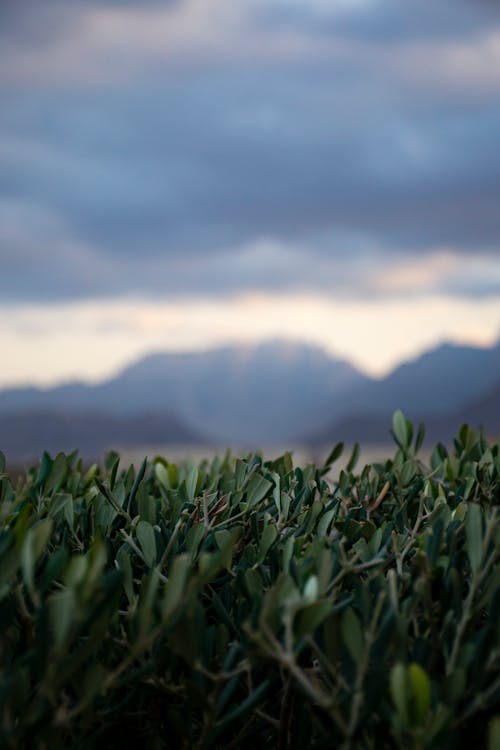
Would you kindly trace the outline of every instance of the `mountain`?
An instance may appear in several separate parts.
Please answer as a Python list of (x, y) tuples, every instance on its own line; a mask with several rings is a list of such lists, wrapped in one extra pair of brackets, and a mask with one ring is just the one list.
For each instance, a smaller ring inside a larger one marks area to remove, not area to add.
[(444, 414), (458, 409), (494, 388), (498, 380), (500, 371), (500, 341), (496, 346), (489, 348), (462, 346), (446, 343), (425, 353), (419, 357), (401, 365), (383, 379), (366, 382), (354, 387), (342, 409), (343, 415), (358, 413), (391, 414), (396, 408), (404, 408), (412, 418), (419, 419), (434, 414)]
[(397, 368), (384, 379), (372, 380), (344, 361), (330, 357), (319, 347), (285, 341), (275, 341), (255, 346), (224, 347), (203, 352), (152, 354), (134, 363), (113, 378), (94, 386), (71, 382), (51, 389), (24, 388), (0, 391), (0, 449), (10, 446), (13, 457), (53, 446), (76, 446), (97, 453), (106, 448), (148, 444), (208, 442), (249, 448), (323, 442), (361, 440), (366, 443), (389, 440), (392, 411), (401, 407), (413, 421), (426, 421), (429, 436), (450, 437), (462, 421), (483, 425), (492, 434), (496, 434), (499, 417), (500, 344), (488, 349), (444, 344)]
[(60, 451), (69, 452), (77, 449), (82, 456), (88, 460), (98, 460), (106, 451), (141, 445), (200, 444), (204, 442), (203, 438), (188, 428), (175, 417), (168, 413), (121, 416), (100, 413), (43, 411), (29, 411), (5, 412), (0, 419), (0, 447), (12, 463), (36, 459), (45, 450), (54, 455)]
[(274, 341), (254, 346), (225, 347), (203, 352), (150, 355), (133, 364), (113, 379), (94, 386), (72, 383), (50, 389), (11, 389), (0, 393), (0, 412), (37, 411), (100, 412), (110, 416), (168, 412), (175, 415), (192, 430), (217, 442), (262, 446), (286, 441), (304, 431), (307, 425), (321, 424), (325, 413), (330, 414), (335, 411), (335, 406), (352, 387), (362, 385), (369, 380), (348, 363), (330, 357), (319, 347), (285, 341)]
[(452, 416), (454, 420), (454, 424), (460, 424), (467, 423), (473, 426), (482, 426), (489, 435), (500, 439), (500, 377), (495, 387), (480, 398), (469, 402), (454, 414)]
[[(426, 429), (426, 443), (433, 443), (440, 441), (449, 442), (451, 437), (455, 436), (462, 424), (466, 423), (476, 429), (480, 427), (484, 428), (487, 435), (495, 439), (500, 437), (500, 381), (495, 388), (486, 395), (463, 406), (458, 410), (440, 414), (430, 413), (422, 418)], [(325, 445), (341, 440), (347, 443), (359, 442), (366, 445), (392, 442), (391, 431), (391, 420), (390, 415), (373, 414), (357, 414), (348, 417), (341, 417), (328, 427), (304, 441), (317, 445)]]
[(425, 421), (428, 440), (448, 440), (464, 422), (477, 426), (482, 425), (491, 436), (500, 435), (500, 343), (489, 349), (444, 344), (398, 367), (384, 379), (368, 382), (353, 388), (340, 408), (340, 413), (331, 418), (328, 423), (307, 439), (314, 443), (328, 443), (340, 436), (347, 442), (361, 440), (365, 443), (375, 443), (390, 439), (391, 416), (395, 409), (402, 408), (407, 416), (416, 422)]
[(306, 345), (277, 341), (253, 347), (224, 348), (202, 353), (179, 355), (155, 355), (126, 370), (114, 386), (124, 390), (145, 393), (148, 386), (164, 399), (167, 394), (175, 393), (175, 407), (196, 429), (208, 431), (216, 440), (259, 445), (285, 441), (303, 429), (303, 425), (318, 420), (352, 387), (366, 382), (367, 378), (347, 363), (328, 357), (322, 349)]

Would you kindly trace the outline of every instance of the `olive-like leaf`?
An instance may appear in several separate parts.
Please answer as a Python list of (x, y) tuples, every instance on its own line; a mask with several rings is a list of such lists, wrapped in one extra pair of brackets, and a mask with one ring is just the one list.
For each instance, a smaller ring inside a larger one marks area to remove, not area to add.
[(394, 436), (401, 447), (406, 449), (409, 445), (409, 435), (407, 421), (402, 411), (397, 409), (393, 415), (392, 426)]
[(137, 526), (136, 534), (146, 563), (151, 568), (156, 562), (157, 551), (156, 546), (155, 532), (151, 524), (146, 521), (140, 521)]
[(341, 626), (342, 637), (353, 661), (357, 663), (362, 658), (364, 646), (364, 640), (361, 625), (358, 616), (350, 606), (342, 615)]
[(483, 540), (482, 517), (482, 511), (479, 505), (473, 503), (469, 503), (467, 510), (465, 521), (466, 537), (466, 546), (473, 574), (477, 574), (482, 562), (483, 556)]
[(417, 724), (424, 724), (426, 720), (430, 707), (431, 697), (431, 690), (429, 678), (420, 665), (413, 663), (408, 667), (408, 674), (414, 700), (415, 716)]

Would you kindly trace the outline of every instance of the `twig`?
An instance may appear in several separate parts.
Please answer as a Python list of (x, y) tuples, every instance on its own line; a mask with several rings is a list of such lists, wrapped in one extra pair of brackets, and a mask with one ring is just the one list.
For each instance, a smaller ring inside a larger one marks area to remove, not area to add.
[(378, 622), (381, 614), (386, 592), (382, 591), (377, 600), (370, 625), (366, 633), (363, 652), (358, 662), (357, 667), (356, 679), (348, 728), (348, 734), (344, 745), (347, 750), (351, 747), (351, 741), (358, 723), (360, 710), (363, 703), (363, 694), (362, 689), (368, 667), (371, 649), (375, 638)]
[(367, 509), (368, 513), (371, 513), (378, 508), (388, 493), (390, 489), (390, 481), (387, 481), (384, 485), (381, 491), (375, 501), (370, 505), (369, 505)]
[[(462, 616), (458, 624), (451, 652), (446, 668), (447, 675), (451, 674), (455, 666), (462, 640), (464, 634), (470, 618), (471, 610), (477, 590), (488, 573), (491, 566), (498, 556), (495, 550), (486, 562), (482, 570), (473, 576), (463, 609)], [(487, 524), (483, 544), (483, 553), (482, 558), (486, 554), (492, 534), (496, 527), (497, 521), (497, 514), (493, 511)]]
[(285, 750), (289, 747), (293, 700), (293, 684), (291, 676), (289, 676), (285, 687), (285, 691), (281, 706), (279, 725), (279, 737), (278, 750)]

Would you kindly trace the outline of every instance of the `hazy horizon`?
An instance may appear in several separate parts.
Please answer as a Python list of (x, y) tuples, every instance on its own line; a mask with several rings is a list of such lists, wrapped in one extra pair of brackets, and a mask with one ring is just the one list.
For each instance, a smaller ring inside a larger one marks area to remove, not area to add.
[(489, 344), (443, 338), (431, 347), (426, 347), (403, 359), (396, 361), (392, 366), (381, 372), (374, 372), (357, 365), (347, 357), (341, 357), (335, 352), (329, 351), (327, 347), (317, 343), (304, 340), (282, 337), (272, 337), (268, 339), (260, 339), (256, 341), (239, 341), (216, 344), (198, 348), (158, 349), (146, 350), (137, 355), (126, 359), (115, 367), (97, 378), (86, 378), (82, 376), (64, 377), (50, 381), (38, 381), (35, 377), (30, 380), (13, 382), (0, 383), (0, 390), (5, 390), (30, 387), (37, 387), (43, 389), (49, 389), (68, 384), (101, 385), (119, 376), (135, 365), (141, 363), (151, 357), (166, 355), (201, 355), (224, 350), (234, 350), (251, 351), (257, 348), (269, 345), (290, 345), (294, 347), (310, 347), (321, 352), (333, 361), (341, 361), (355, 368), (359, 373), (372, 379), (381, 381), (394, 372), (402, 365), (416, 361), (423, 355), (445, 346), (472, 347), (485, 350), (500, 344), (500, 335)]

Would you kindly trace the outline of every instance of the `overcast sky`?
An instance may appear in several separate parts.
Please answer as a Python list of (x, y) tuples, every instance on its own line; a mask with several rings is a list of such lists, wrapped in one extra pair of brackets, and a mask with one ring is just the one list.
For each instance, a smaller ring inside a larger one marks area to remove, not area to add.
[(446, 338), (488, 345), (500, 336), (500, 2), (483, 0), (155, 0), (129, 1), (5, 0), (0, 3), (0, 330), (3, 355), (0, 383), (51, 382), (74, 376), (98, 379), (150, 349), (194, 348), (281, 335), (316, 342), (374, 374)]

